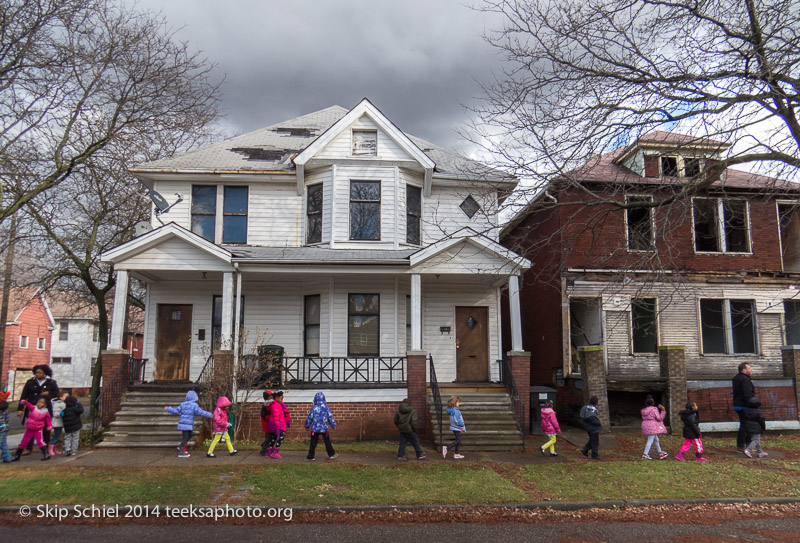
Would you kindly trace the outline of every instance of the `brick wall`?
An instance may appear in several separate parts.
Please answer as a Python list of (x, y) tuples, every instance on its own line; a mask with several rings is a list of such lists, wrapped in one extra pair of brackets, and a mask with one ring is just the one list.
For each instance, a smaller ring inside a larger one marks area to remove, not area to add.
[[(329, 403), (328, 404), (337, 422), (337, 428), (331, 433), (333, 441), (384, 440), (397, 440), (399, 435), (392, 421), (400, 402)], [(292, 419), (292, 426), (287, 432), (287, 438), (309, 439), (310, 432), (304, 428), (306, 418), (314, 403), (286, 403)], [(248, 404), (244, 408), (244, 415), (246, 419), (240, 438), (258, 440), (263, 439), (260, 417), (261, 402)]]
[[(720, 387), (718, 388), (692, 389), (688, 391), (689, 400), (697, 403), (701, 422), (738, 422), (738, 417), (733, 409), (731, 387)], [(762, 401), (762, 413), (767, 421), (797, 420), (797, 408), (794, 387), (756, 387), (756, 394)]]

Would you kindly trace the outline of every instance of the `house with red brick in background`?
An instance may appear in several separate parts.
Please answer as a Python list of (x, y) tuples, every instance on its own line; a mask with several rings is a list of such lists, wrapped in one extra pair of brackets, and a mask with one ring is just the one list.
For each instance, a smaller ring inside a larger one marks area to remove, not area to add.
[[(598, 395), (605, 428), (613, 431), (640, 426), (639, 411), (649, 393), (666, 406), (673, 433), (682, 431), (678, 413), (689, 399), (699, 405), (702, 432), (736, 430), (739, 422), (732, 406), (731, 380), (741, 362), (750, 362), (757, 395), (761, 398), (768, 429), (798, 429), (798, 379), (800, 346), (800, 189), (795, 183), (721, 167), (719, 160), (730, 145), (723, 142), (656, 131), (594, 160), (554, 181), (509, 222), (501, 233), (501, 243), (533, 262), (521, 281), (520, 300), (524, 351), (531, 352), (531, 384), (556, 388), (559, 417), (577, 419), (577, 411), (590, 395)], [(693, 182), (702, 187), (686, 196), (679, 192)], [(503, 345), (511, 344), (507, 333)]]
[(34, 365), (50, 364), (51, 332), (54, 328), (55, 322), (45, 299), (40, 290), (34, 287), (12, 288), (10, 292), (8, 318), (5, 329), (5, 337), (2, 368), (0, 368), (0, 380), (12, 394), (12, 399), (18, 399), (22, 386), (32, 376), (31, 371)]

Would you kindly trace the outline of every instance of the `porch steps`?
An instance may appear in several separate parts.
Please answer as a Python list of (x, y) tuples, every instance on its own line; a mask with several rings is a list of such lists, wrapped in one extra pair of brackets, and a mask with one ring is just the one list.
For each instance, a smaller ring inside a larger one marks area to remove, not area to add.
[[(179, 445), (181, 438), (180, 432), (176, 430), (178, 416), (169, 414), (164, 410), (164, 406), (176, 407), (185, 400), (186, 392), (192, 389), (185, 386), (178, 386), (176, 390), (170, 390), (170, 385), (150, 386), (137, 385), (131, 388), (121, 403), (121, 408), (103, 436), (103, 441), (96, 445), (99, 448), (174, 448)], [(202, 426), (204, 419), (196, 416), (194, 424), (196, 435)], [(194, 446), (195, 438), (188, 443)]]
[(504, 387), (451, 387), (441, 387), (440, 392), (442, 399), (442, 436), (445, 443), (439, 441), (438, 422), (432, 396), (428, 397), (431, 424), (434, 429), (433, 436), (434, 444), (439, 451), (442, 445), (448, 445), (453, 440), (453, 433), (449, 429), (449, 417), (446, 411), (446, 403), (448, 398), (453, 395), (459, 396), (461, 400), (460, 409), (464, 419), (467, 431), (461, 435), (461, 451), (495, 451), (518, 450), (523, 447), (523, 441), (514, 416), (510, 399)]

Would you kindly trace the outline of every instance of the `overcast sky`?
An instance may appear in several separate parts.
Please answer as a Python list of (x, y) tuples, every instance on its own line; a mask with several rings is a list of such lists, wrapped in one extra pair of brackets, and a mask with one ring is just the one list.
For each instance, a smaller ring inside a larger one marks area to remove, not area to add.
[(260, 128), (333, 105), (351, 108), (366, 96), (403, 131), (449, 148), (466, 152), (470, 147), (454, 132), (471, 117), (462, 104), (469, 104), (481, 93), (476, 80), (485, 81), (498, 66), (499, 56), (480, 36), (497, 24), (497, 19), (469, 8), (473, 0), (406, 0), (402, 1), (376, 0), (227, 0), (138, 0), (139, 8), (163, 13), (171, 27), (179, 28), (178, 38), (203, 51), (225, 76), (223, 104), (225, 132), (232, 135)]

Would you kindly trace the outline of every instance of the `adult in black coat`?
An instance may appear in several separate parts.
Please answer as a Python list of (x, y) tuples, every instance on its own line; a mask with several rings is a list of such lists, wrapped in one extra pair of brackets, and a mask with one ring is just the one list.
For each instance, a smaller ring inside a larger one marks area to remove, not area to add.
[(749, 437), (743, 423), (743, 415), (749, 400), (755, 396), (754, 386), (751, 379), (751, 368), (750, 364), (746, 362), (742, 362), (738, 367), (738, 373), (732, 380), (733, 407), (739, 418), (740, 426), (737, 435), (737, 449), (744, 449), (749, 441)]
[[(32, 371), (34, 376), (25, 383), (20, 396), (20, 400), (25, 400), (35, 406), (41, 396), (47, 400), (47, 407), (52, 418), (52, 399), (57, 398), (59, 390), (57, 383), (52, 377), (52, 371), (48, 364), (35, 365)], [(30, 409), (26, 408), (17, 412), (18, 416), (22, 417), (23, 423), (27, 418)], [(51, 430), (44, 429), (43, 432), (43, 438), (45, 443), (49, 443)], [(32, 446), (34, 439), (30, 441), (28, 449), (32, 451)]]

